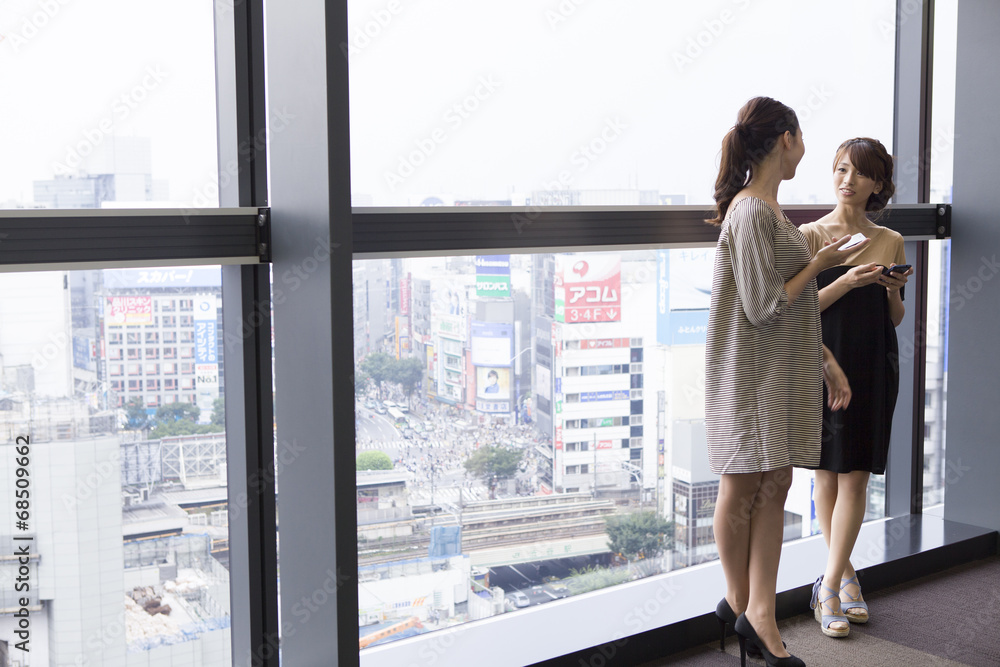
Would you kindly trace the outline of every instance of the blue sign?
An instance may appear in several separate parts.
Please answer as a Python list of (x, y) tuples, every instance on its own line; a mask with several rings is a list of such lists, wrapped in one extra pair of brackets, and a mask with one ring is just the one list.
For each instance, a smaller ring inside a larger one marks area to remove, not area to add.
[(217, 345), (216, 322), (210, 320), (198, 321), (195, 321), (195, 356), (197, 364), (214, 364), (218, 362), (217, 353)]
[(104, 286), (111, 289), (137, 288), (178, 287), (190, 286), (197, 287), (221, 287), (221, 267), (166, 267), (154, 269), (103, 269)]
[(476, 274), (480, 275), (510, 275), (510, 255), (476, 255), (475, 258)]
[(93, 354), (93, 340), (88, 338), (73, 336), (72, 343), (73, 363), (74, 367), (86, 370), (95, 370), (95, 362)]
[(610, 391), (590, 392), (582, 392), (580, 395), (580, 402), (586, 402), (608, 401), (617, 400), (630, 400), (630, 394), (629, 390), (608, 390)]
[(671, 334), (671, 345), (703, 344), (706, 342), (709, 310), (696, 310), (694, 311), (672, 311), (670, 315)]
[(513, 325), (509, 323), (502, 323), (471, 321), (471, 333), (472, 337), (492, 338), (513, 338)]

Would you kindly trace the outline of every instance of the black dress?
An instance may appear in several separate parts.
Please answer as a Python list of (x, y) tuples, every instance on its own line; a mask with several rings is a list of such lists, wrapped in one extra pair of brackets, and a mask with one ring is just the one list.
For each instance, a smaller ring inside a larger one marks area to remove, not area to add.
[[(890, 316), (886, 289), (878, 283), (852, 289), (821, 313), (823, 342), (832, 352), (848, 379), (852, 394), (848, 408), (834, 412), (828, 408), (825, 385), (821, 458), (819, 469), (842, 473), (858, 470), (884, 475), (888, 452), (892, 419), (899, 387), (897, 336)], [(854, 267), (843, 265), (822, 271), (816, 279), (820, 291)]]

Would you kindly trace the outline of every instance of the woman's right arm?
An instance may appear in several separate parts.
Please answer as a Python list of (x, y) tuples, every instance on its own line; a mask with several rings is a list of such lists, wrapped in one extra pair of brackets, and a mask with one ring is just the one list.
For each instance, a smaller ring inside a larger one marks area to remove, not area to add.
[(832, 283), (819, 291), (819, 300), (820, 310), (823, 311), (854, 288), (874, 283), (881, 277), (882, 267), (877, 264), (857, 265), (838, 278)]
[(845, 236), (826, 245), (815, 253), (807, 266), (787, 282), (785, 284), (785, 290), (788, 295), (789, 305), (800, 295), (810, 281), (814, 279), (824, 270), (842, 264), (845, 258), (869, 242), (866, 238), (861, 244), (853, 246), (849, 251), (843, 251), (839, 248), (845, 244), (851, 237)]

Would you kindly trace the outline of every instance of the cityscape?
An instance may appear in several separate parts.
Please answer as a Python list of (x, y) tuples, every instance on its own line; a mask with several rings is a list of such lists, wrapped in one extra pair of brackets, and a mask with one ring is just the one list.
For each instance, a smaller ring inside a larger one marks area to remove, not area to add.
[[(718, 481), (708, 470), (704, 442), (704, 347), (714, 250), (708, 248), (355, 260), (354, 268), (360, 648), (520, 609), (717, 558), (711, 524)], [(151, 651), (183, 661), (197, 653), (206, 664), (229, 664), (228, 515), (220, 268), (216, 267), (159, 267), (0, 275), (0, 419), (4, 445), (0, 466), (12, 475), (18, 436), (40, 445), (31, 465), (39, 518), (32, 527), (36, 543), (27, 567), (38, 585), (28, 605), (37, 649), (31, 664), (51, 664), (86, 655), (102, 664), (140, 664)], [(115, 144), (118, 154), (104, 174), (65, 176), (35, 183), (35, 207), (105, 208), (166, 198), (165, 186), (152, 179), (149, 140), (132, 138)], [(928, 504), (941, 501), (945, 391), (944, 330), (929, 326), (925, 496)], [(526, 201), (587, 205), (684, 203), (684, 196), (651, 191), (605, 190), (530, 193)], [(809, 472), (799, 470), (786, 506), (785, 540), (816, 533)], [(0, 645), (15, 646), (18, 601), (12, 598), (18, 563), (0, 563)], [(873, 476), (867, 519), (883, 515), (884, 480)], [(447, 200), (431, 197), (424, 205), (509, 206), (510, 200)], [(929, 293), (929, 312), (941, 314), (949, 286), (938, 278)], [(930, 254), (936, 276), (946, 276), (947, 243)], [(621, 536), (636, 526), (656, 537), (636, 548)], [(76, 611), (90, 598), (101, 600), (86, 615)], [(1, 513), (13, 521), (14, 508), (3, 503)], [(97, 590), (85, 582), (120, 582)], [(85, 557), (78, 543), (95, 547)], [(12, 549), (14, 535), (0, 535)]]

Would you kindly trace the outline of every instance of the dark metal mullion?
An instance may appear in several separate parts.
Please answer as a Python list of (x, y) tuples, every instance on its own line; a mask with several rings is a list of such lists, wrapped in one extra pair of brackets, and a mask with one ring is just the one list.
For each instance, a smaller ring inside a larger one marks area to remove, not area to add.
[(335, 556), (338, 577), (336, 597), (337, 664), (343, 667), (353, 667), (360, 664), (359, 645), (359, 627), (356, 616), (359, 602), (358, 589), (358, 569), (355, 448), (356, 444), (353, 327), (347, 324), (353, 312), (353, 261), (354, 243), (351, 198), (349, 72), (348, 59), (341, 49), (348, 41), (348, 1), (325, 3), (327, 126), (327, 156), (329, 183), (330, 295), (330, 314), (333, 406), (334, 523), (336, 527)]
[(263, 0), (233, 3), (234, 21), (236, 88), (236, 109), (239, 204), (243, 206), (267, 206), (266, 155), (266, 143), (267, 123), (265, 97), (263, 6)]
[(912, 457), (910, 487), (912, 491), (910, 501), (910, 514), (922, 513), (923, 501), (924, 453), (924, 432), (925, 428), (927, 341), (929, 242), (924, 241), (919, 243), (911, 289), (906, 291), (911, 295), (915, 315), (914, 374), (912, 392), (913, 409), (912, 414)]
[(933, 72), (934, 14), (934, 0), (923, 0), (921, 24), (922, 28), (920, 65), (921, 69), (919, 133), (918, 192), (918, 202), (927, 204), (930, 200), (930, 185), (932, 153), (932, 94)]
[[(245, 448), (247, 483), (247, 503), (246, 516), (249, 595), (249, 638), (254, 664), (266, 666), (279, 664), (277, 647), (279, 640), (277, 570), (277, 540), (271, 352), (271, 320), (270, 265), (240, 267), (240, 284), (244, 334), (240, 347), (243, 365), (242, 412), (245, 428)], [(266, 135), (267, 125), (265, 98), (263, 0), (233, 3), (236, 132), (237, 198), (240, 206), (263, 207), (267, 205)], [(264, 212), (255, 226), (258, 255), (269, 258), (268, 218)]]
[(262, 666), (279, 664), (276, 648), (279, 638), (277, 588), (277, 526), (276, 515), (271, 351), (270, 284), (270, 266), (241, 266), (241, 284), (245, 337), (242, 344), (244, 377), (244, 420), (246, 432), (247, 468), (249, 474), (247, 512), (250, 551), (249, 556), (250, 582), (259, 582), (259, 586), (250, 586), (251, 641)]

